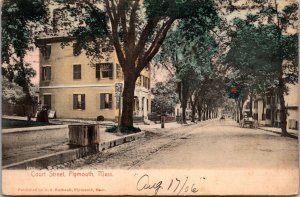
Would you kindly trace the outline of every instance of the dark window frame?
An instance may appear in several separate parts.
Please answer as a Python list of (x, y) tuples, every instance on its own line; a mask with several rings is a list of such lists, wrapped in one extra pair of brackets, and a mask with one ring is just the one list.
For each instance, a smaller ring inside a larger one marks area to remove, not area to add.
[(100, 109), (110, 110), (113, 109), (113, 104), (112, 93), (100, 93)]
[(45, 81), (50, 81), (52, 76), (52, 71), (51, 66), (42, 66), (42, 80)]
[(81, 78), (81, 64), (73, 64), (73, 79), (76, 80), (80, 80)]
[(96, 66), (96, 78), (99, 79), (108, 79), (112, 80), (113, 79), (114, 65), (113, 63), (97, 63)]

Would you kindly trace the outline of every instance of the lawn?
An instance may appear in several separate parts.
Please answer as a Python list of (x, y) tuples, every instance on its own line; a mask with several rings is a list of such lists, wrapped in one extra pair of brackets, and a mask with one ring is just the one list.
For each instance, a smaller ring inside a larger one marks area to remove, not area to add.
[(10, 119), (2, 118), (2, 127), (3, 129), (14, 128), (30, 127), (43, 126), (50, 125), (50, 123), (38, 122), (33, 121), (19, 120)]

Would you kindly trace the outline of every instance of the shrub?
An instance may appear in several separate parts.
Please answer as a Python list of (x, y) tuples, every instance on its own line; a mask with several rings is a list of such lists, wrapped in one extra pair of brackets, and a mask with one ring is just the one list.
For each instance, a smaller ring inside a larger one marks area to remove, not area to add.
[[(120, 127), (120, 132), (124, 134), (128, 134), (137, 133), (141, 131), (141, 129), (140, 128), (132, 127)], [(112, 133), (116, 133), (117, 131), (118, 126), (114, 126), (106, 128), (106, 132)]]
[(97, 121), (104, 121), (104, 116), (100, 115), (101, 116), (97, 116)]

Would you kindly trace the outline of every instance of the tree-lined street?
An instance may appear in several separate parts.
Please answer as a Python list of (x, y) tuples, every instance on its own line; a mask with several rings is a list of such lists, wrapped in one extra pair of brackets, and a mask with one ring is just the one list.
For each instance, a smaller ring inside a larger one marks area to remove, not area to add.
[(239, 128), (233, 120), (229, 119), (224, 121), (216, 120), (211, 120), (189, 126), (186, 126), (175, 129), (169, 129), (163, 130), (157, 129), (147, 132), (145, 138), (131, 143), (122, 145), (98, 154), (94, 155), (78, 160), (72, 162), (68, 162), (65, 168), (76, 169), (175, 169), (232, 169), (236, 168), (259, 169), (296, 169), (298, 166), (298, 140), (291, 138), (282, 138), (277, 134), (257, 129), (243, 128)]

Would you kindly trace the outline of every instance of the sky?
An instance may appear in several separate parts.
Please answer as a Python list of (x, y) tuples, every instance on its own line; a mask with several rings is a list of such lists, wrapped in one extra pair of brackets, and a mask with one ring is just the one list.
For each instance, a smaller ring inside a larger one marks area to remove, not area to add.
[(30, 51), (25, 58), (25, 61), (29, 63), (30, 63), (34, 70), (36, 70), (36, 74), (37, 73), (35, 77), (31, 80), (34, 85), (39, 85), (39, 50), (37, 49), (33, 50), (35, 51)]

